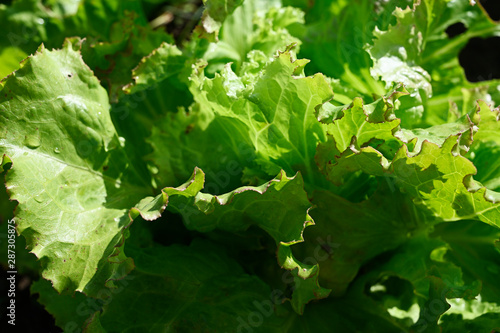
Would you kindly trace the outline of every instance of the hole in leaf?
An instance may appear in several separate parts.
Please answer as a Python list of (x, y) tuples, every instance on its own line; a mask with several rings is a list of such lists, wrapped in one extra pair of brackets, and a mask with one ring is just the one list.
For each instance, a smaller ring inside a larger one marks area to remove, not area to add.
[(5, 163), (2, 168), (1, 170), (0, 168), (0, 176), (2, 176), (3, 172), (8, 171), (10, 168), (11, 170), (12, 164), (12, 162), (7, 162), (9, 163)]
[(459, 63), (464, 69), (467, 80), (471, 82), (477, 82), (500, 78), (500, 37), (492, 37), (484, 39), (482, 38), (476, 37), (470, 39), (466, 46), (459, 52)]
[(491, 19), (495, 21), (499, 21), (500, 19), (500, 2), (496, 0), (480, 0), (479, 2), (481, 6), (486, 12)]
[(446, 29), (446, 33), (450, 39), (462, 34), (467, 31), (467, 29), (465, 25), (461, 22), (458, 22), (451, 25)]

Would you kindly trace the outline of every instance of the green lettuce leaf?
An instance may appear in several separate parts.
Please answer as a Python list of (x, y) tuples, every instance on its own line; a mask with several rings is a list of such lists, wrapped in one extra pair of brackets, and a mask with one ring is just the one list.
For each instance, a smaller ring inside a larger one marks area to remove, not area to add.
[[(125, 85), (120, 93), (120, 97), (117, 103), (111, 106), (111, 116), (118, 133), (125, 138), (129, 145), (125, 147), (129, 156), (133, 156), (137, 169), (142, 168), (145, 173), (156, 173), (154, 164), (149, 162), (147, 157), (152, 151), (152, 145), (144, 139), (151, 136), (153, 132), (157, 130), (156, 124), (171, 116), (170, 112), (176, 112), (178, 108), (187, 107), (192, 103), (192, 97), (188, 89), (187, 78), (191, 71), (190, 67), (191, 63), (184, 54), (174, 44), (162, 43), (159, 47), (143, 58), (137, 66), (128, 74), (130, 79), (133, 77), (133, 81)], [(179, 184), (189, 177), (189, 172), (193, 169), (183, 169), (181, 176), (161, 184), (153, 183), (154, 187), (170, 184)], [(174, 165), (181, 169), (184, 165), (180, 161)], [(171, 92), (165, 95), (165, 91)]]
[(304, 22), (302, 12), (295, 8), (289, 7), (281, 8), (279, 1), (247, 0), (226, 18), (222, 27), (218, 42), (209, 44), (203, 56), (208, 63), (206, 72), (211, 75), (223, 69), (226, 63), (232, 62), (232, 69), (241, 76), (251, 69), (247, 67), (256, 67), (253, 71), (263, 69), (253, 60), (257, 57), (264, 59), (264, 65), (279, 50), (283, 50), (289, 45), (293, 44), (300, 45), (301, 41), (290, 34), (290, 30), (298, 30)]
[[(316, 191), (311, 202), (316, 206), (310, 213), (315, 222), (315, 226), (307, 228), (304, 233), (305, 242), (297, 245), (297, 256), (300, 260), (309, 256), (315, 257), (314, 263), (320, 264), (320, 284), (332, 290), (332, 294), (338, 296), (345, 293), (350, 283), (356, 276), (361, 266), (369, 260), (382, 253), (396, 248), (405, 242), (416, 232), (433, 221), (422, 212), (417, 212), (410, 198), (396, 191), (392, 191), (386, 183), (367, 200), (357, 203), (351, 202), (328, 191)], [(382, 204), (389, 198), (394, 204), (389, 207)], [(331, 244), (337, 244), (335, 249)]]
[(461, 219), (477, 218), (491, 225), (500, 226), (500, 202), (498, 193), (489, 190), (474, 181), (471, 176), (476, 172), (474, 165), (468, 160), (454, 152), (455, 147), (459, 144), (460, 136), (450, 136), (441, 147), (427, 141), (423, 142), (421, 150), (418, 155), (410, 157), (406, 145), (399, 151), (393, 161), (392, 167), (399, 186), (417, 199), (417, 201), (432, 211), (438, 216), (445, 220), (451, 221)]
[[(470, 112), (475, 106), (476, 99), (486, 97), (486, 93), (477, 91), (484, 83), (472, 83), (467, 80), (459, 59), (459, 52), (471, 38), (480, 36), (484, 38), (498, 34), (499, 26), (487, 18), (487, 14), (478, 6), (466, 0), (452, 2), (442, 0), (438, 1), (416, 1), (411, 8), (396, 8), (393, 12), (398, 21), (383, 31), (376, 30), (374, 43), (368, 49), (374, 64), (371, 74), (381, 77), (386, 83), (397, 82), (404, 82), (411, 94), (401, 100), (402, 104), (397, 114), (408, 127), (435, 125), (451, 121)], [(455, 23), (464, 24), (466, 31), (454, 37), (449, 37), (446, 30)], [(493, 89), (499, 84), (494, 81), (490, 81)], [(475, 95), (480, 95), (475, 98), (470, 98)]]
[(133, 75), (138, 75), (132, 71), (140, 64), (144, 57), (149, 55), (164, 43), (173, 43), (173, 38), (162, 32), (152, 30), (146, 23), (138, 24), (145, 19), (135, 11), (125, 11), (120, 19), (110, 29), (109, 36), (105, 36), (104, 40), (99, 36), (96, 38), (89, 38), (82, 43), (82, 52), (85, 62), (95, 71), (96, 75), (103, 83), (107, 89), (112, 103), (116, 103), (123, 94), (123, 90), (133, 82)]
[(467, 281), (480, 280), (482, 285), (481, 294), (481, 300), (484, 302), (492, 302), (499, 303), (500, 295), (500, 289), (497, 283), (497, 277), (500, 267), (500, 259), (499, 244), (500, 234), (497, 228), (475, 221), (460, 221), (453, 223), (445, 223), (436, 226), (434, 233), (447, 242), (449, 250), (447, 252), (448, 259), (461, 267), (464, 273), (464, 277)]
[[(492, 142), (493, 131), (498, 125), (496, 111), (491, 111), (486, 103), (480, 102), (476, 110), (452, 123), (434, 126), (426, 129), (400, 130), (396, 132), (397, 120), (388, 121), (392, 116), (393, 108), (388, 107), (377, 110), (376, 103), (369, 108), (362, 105), (361, 101), (355, 99), (350, 107), (323, 107), (319, 109), (318, 118), (328, 124), (328, 131), (331, 136), (327, 144), (320, 144), (317, 149), (316, 160), (321, 170), (335, 185), (340, 186), (350, 174), (361, 171), (372, 176), (383, 177), (390, 177), (390, 183), (410, 194), (418, 205), (423, 205), (437, 216), (447, 221), (477, 218), (489, 224), (499, 226), (498, 214), (500, 195), (477, 182), (472, 177), (477, 171), (471, 161), (461, 156), (471, 149), (472, 143), (477, 133), (478, 141)], [(370, 122), (370, 117), (381, 118), (381, 123)], [(375, 147), (365, 145), (371, 140)], [(397, 149), (395, 156), (389, 152)], [(384, 103), (384, 98), (378, 102)]]
[(135, 203), (148, 194), (147, 175), (139, 174), (132, 168), (123, 150), (110, 118), (107, 94), (82, 60), (79, 52), (74, 50), (72, 42), (68, 41), (62, 50), (48, 51), (42, 46), (36, 54), (22, 63), (20, 69), (1, 82), (0, 113), (1, 125), (0, 150), (2, 164), (11, 163), (12, 167), (6, 177), (6, 184), (11, 199), (19, 203), (16, 209), (16, 223), (18, 232), (25, 237), (28, 248), (40, 259), (44, 277), (50, 280), (58, 291), (83, 291), (95, 295), (102, 287), (101, 283), (112, 277), (119, 277), (131, 270), (131, 262), (125, 258), (119, 249), (124, 239), (123, 230), (131, 221), (128, 211)]
[[(155, 148), (151, 157), (158, 169), (157, 177), (160, 184), (168, 185), (173, 183), (172, 176), (193, 168), (197, 166), (206, 171), (211, 184), (222, 183), (214, 175), (222, 175), (229, 180), (219, 187), (220, 193), (224, 192), (232, 177), (239, 181), (244, 166), (250, 174), (252, 169), (269, 176), (275, 175), (282, 169), (291, 174), (300, 170), (309, 181), (315, 177), (316, 166), (313, 159), (317, 143), (326, 140), (326, 128), (315, 119), (314, 108), (330, 99), (333, 94), (327, 82), (321, 74), (310, 77), (300, 75), (305, 61), (291, 59), (292, 54), (288, 51), (282, 53), (264, 68), (264, 73), (253, 82), (246, 84), (227, 66), (223, 72), (212, 79), (207, 79), (201, 71), (193, 73), (191, 90), (196, 103), (189, 111), (189, 115), (178, 114), (167, 118), (149, 140)], [(210, 157), (204, 154), (209, 150), (213, 153)], [(175, 182), (185, 181), (185, 176)], [(176, 162), (172, 164), (172, 156)]]
[[(328, 125), (328, 142), (318, 144), (315, 159), (320, 169), (330, 181), (339, 186), (343, 183), (346, 176), (360, 170), (370, 175), (381, 176), (388, 170), (389, 162), (382, 153), (368, 145), (377, 142), (382, 142), (391, 150), (401, 145), (394, 134), (399, 127), (400, 120), (393, 117), (394, 101), (400, 96), (405, 94), (404, 89), (399, 92), (400, 86), (386, 96), (365, 106), (360, 98), (355, 98), (350, 105), (342, 107), (333, 107), (329, 104), (322, 105), (317, 111), (318, 120)], [(397, 145), (391, 148), (391, 142)]]
[(243, 0), (203, 0), (203, 4), (205, 5), (205, 9), (202, 16), (201, 25), (199, 28), (203, 30), (203, 35), (208, 38), (212, 40), (217, 39), (218, 35), (220, 29), (222, 24), (228, 15), (232, 13), (235, 9), (243, 3)]
[(127, 94), (135, 93), (147, 89), (164, 80), (180, 72), (183, 68), (185, 60), (182, 53), (175, 45), (163, 43), (159, 47), (146, 57), (143, 58), (137, 67), (133, 69), (132, 74), (135, 83), (123, 87)]
[(117, 1), (64, 1), (16, 0), (10, 6), (0, 5), (0, 17), (5, 24), (8, 30), (0, 36), (0, 45), (4, 59), (9, 55), (9, 59), (3, 62), (5, 70), (0, 72), (1, 77), (5, 76), (18, 67), (15, 63), (25, 59), (27, 55), (35, 52), (39, 45), (43, 42), (47, 48), (59, 48), (67, 37), (79, 36), (86, 39), (82, 42), (82, 51), (85, 61), (95, 72), (96, 76), (105, 83), (114, 103), (120, 95), (122, 87), (132, 81), (131, 70), (137, 66), (140, 60), (151, 52), (163, 42), (172, 42), (173, 40), (168, 34), (150, 29), (141, 1), (135, 0)]
[[(480, 68), (494, 64), (485, 58), (472, 63), (464, 58), (473, 42), (498, 35), (499, 24), (489, 19), (481, 5), (465, 0), (312, 1), (304, 0), (221, 0), (191, 1), (129, 0), (121, 1), (13, 0), (0, 7), (5, 32), (0, 35), (0, 76), (18, 69), (0, 82), (0, 175), (5, 177), (6, 191), (0, 191), (0, 219), (14, 218), (18, 232), (16, 262), (18, 273), (43, 278), (32, 286), (32, 292), (64, 331), (108, 332), (123, 331), (278, 332), (487, 332), (498, 329), (500, 253), (500, 156), (499, 123), (500, 80), (470, 82), (469, 64)], [(462, 23), (462, 33), (451, 34)]]
[[(398, 250), (389, 260), (371, 273), (377, 284), (385, 287), (377, 289), (390, 288), (388, 277), (392, 276), (407, 280), (411, 283), (414, 298), (420, 308), (419, 318), (412, 324), (415, 330), (439, 332), (438, 320), (442, 314), (450, 308), (448, 299), (455, 298), (463, 298), (469, 300), (477, 296), (481, 288), (481, 281), (474, 280), (465, 282), (462, 270), (447, 258), (448, 245), (438, 238), (430, 237), (424, 233), (418, 235), (402, 246)], [(373, 297), (382, 297), (374, 290)]]
[(255, 225), (267, 232), (275, 242), (277, 249), (278, 265), (293, 272), (295, 288), (291, 300), (295, 312), (302, 313), (305, 304), (314, 299), (326, 298), (330, 290), (320, 287), (317, 281), (319, 270), (318, 265), (306, 265), (295, 259), (289, 247), (303, 241), (302, 235), (304, 228), (314, 223), (307, 213), (310, 207), (302, 178), (299, 174), (289, 179), (283, 171), (273, 180), (258, 187), (243, 187), (222, 195), (216, 196), (201, 192), (204, 185), (205, 175), (200, 169), (196, 169), (189, 181), (177, 188), (164, 188), (161, 195), (157, 196), (154, 200), (145, 199), (157, 206), (158, 212), (164, 208), (163, 203), (168, 203), (167, 209), (182, 215), (184, 223), (188, 229), (206, 233), (215, 230), (235, 233), (247, 230), (250, 226)]
[(326, 75), (340, 80), (341, 84), (357, 91), (368, 103), (385, 94), (386, 90), (383, 84), (371, 76), (370, 70), (373, 65), (369, 55), (364, 49), (367, 44), (371, 44), (375, 28), (385, 29), (393, 18), (389, 15), (397, 6), (405, 7), (410, 1), (393, 1), (381, 2), (364, 0), (357, 2), (354, 7), (349, 1), (320, 1), (314, 2), (306, 15), (306, 23), (307, 31), (303, 38), (304, 42), (300, 55), (312, 61), (308, 73), (322, 72)]
[(498, 130), (500, 130), (499, 113), (498, 109), (491, 109), (486, 102), (480, 100), (477, 103), (475, 116), (475, 120), (478, 124), (477, 133), (474, 134), (474, 140), (471, 146), (470, 152), (467, 156), (474, 164), (477, 169), (477, 174), (474, 178), (483, 184), (488, 189), (494, 191), (499, 192), (500, 188), (500, 161), (498, 157), (500, 153), (500, 140), (498, 136)]
[[(88, 331), (110, 332), (127, 330), (132, 331), (174, 329), (179, 331), (194, 329), (201, 331), (217, 330), (223, 332), (228, 332), (242, 325), (253, 316), (261, 317), (260, 308), (268, 316), (274, 315), (274, 307), (280, 303), (279, 294), (273, 293), (269, 287), (255, 276), (245, 274), (239, 264), (228, 256), (220, 247), (207, 241), (194, 240), (189, 247), (177, 245), (144, 249), (127, 248), (127, 252), (134, 260), (136, 267), (118, 291), (112, 294), (103, 307), (102, 312), (96, 312), (86, 325)], [(266, 320), (264, 328), (277, 331), (276, 320)], [(88, 306), (81, 306), (80, 312), (92, 309)], [(130, 320), (135, 323), (132, 328), (129, 324)], [(132, 305), (124, 308), (123, 304)], [(62, 309), (58, 310), (60, 316)], [(134, 306), (141, 303), (140, 307)]]

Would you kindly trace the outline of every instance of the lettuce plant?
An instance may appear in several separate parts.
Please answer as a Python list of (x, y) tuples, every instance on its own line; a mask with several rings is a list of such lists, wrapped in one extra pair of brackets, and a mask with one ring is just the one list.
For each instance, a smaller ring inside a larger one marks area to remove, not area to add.
[[(30, 289), (64, 332), (500, 332), (500, 111), (494, 107), (500, 103), (499, 80), (488, 76), (481, 82), (468, 81), (460, 53), (471, 39), (499, 36), (500, 28), (481, 7), (466, 0), (313, 1), (287, 0), (204, 0), (203, 11), (188, 11), (190, 3), (147, 0), (107, 1), (18, 0), (0, 7), (0, 16), (8, 29), (1, 35), (0, 73), (6, 77), (0, 83), (0, 159), (7, 193), (2, 192), (1, 216), (13, 214), (19, 236), (19, 269), (41, 274)], [(185, 33), (173, 33), (155, 21), (171, 14)], [(456, 24), (466, 30), (453, 37), (448, 31)]]

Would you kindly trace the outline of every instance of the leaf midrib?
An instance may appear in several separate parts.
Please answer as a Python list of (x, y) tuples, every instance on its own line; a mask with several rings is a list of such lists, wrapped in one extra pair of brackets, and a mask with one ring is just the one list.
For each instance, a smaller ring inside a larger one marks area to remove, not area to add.
[[(99, 172), (93, 169), (70, 163), (61, 159), (59, 159), (51, 155), (35, 150), (26, 148), (27, 147), (8, 144), (3, 139), (0, 143), (0, 147), (4, 147), (9, 148), (15, 151), (27, 152), (29, 154), (38, 155), (44, 158), (52, 160), (56, 162), (64, 165), (67, 167), (73, 168), (88, 172), (96, 176), (102, 178), (106, 182), (116, 184), (120, 187), (123, 185), (137, 190), (144, 191), (144, 188), (128, 183), (122, 183), (121, 180), (110, 177)], [(15, 160), (13, 160), (13, 164), (15, 165)], [(8, 154), (8, 151), (3, 153)]]

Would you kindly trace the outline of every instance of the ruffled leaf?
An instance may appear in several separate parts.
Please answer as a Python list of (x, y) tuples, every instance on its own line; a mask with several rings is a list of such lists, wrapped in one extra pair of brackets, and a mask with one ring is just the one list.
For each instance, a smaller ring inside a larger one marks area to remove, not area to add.
[(106, 280), (122, 276), (130, 270), (132, 264), (122, 253), (120, 249), (124, 240), (123, 230), (131, 221), (127, 211), (148, 193), (147, 175), (137, 173), (131, 166), (121, 146), (110, 118), (107, 94), (82, 60), (79, 52), (73, 50), (73, 46), (69, 40), (61, 51), (48, 51), (42, 46), (37, 54), (23, 62), (21, 68), (3, 81), (0, 102), (0, 117), (1, 121), (0, 152), (2, 163), (12, 162), (12, 167), (6, 177), (6, 184), (11, 199), (19, 203), (15, 211), (17, 231), (26, 238), (28, 248), (40, 259), (44, 277), (50, 280), (59, 292), (79, 290), (96, 296)]

